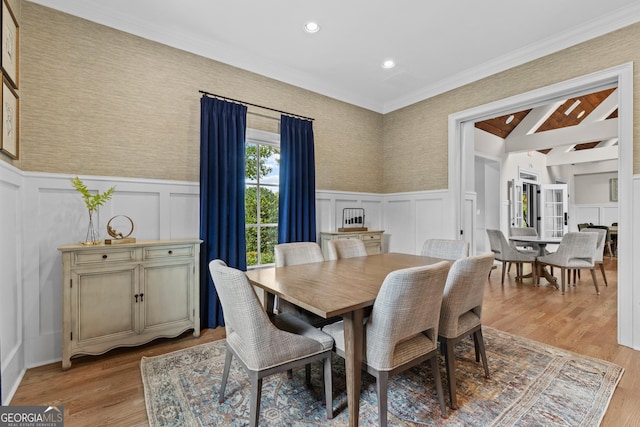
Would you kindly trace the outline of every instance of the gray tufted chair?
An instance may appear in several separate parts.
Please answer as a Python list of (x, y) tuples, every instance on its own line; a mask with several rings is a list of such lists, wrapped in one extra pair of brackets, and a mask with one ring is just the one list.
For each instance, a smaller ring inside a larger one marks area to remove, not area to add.
[(598, 233), (584, 232), (570, 232), (563, 236), (556, 252), (544, 256), (538, 257), (537, 262), (542, 266), (547, 265), (561, 268), (561, 290), (563, 295), (565, 293), (567, 272), (573, 270), (588, 269), (591, 271), (592, 277), (597, 294), (600, 294), (594, 267), (595, 265), (598, 237)]
[(347, 258), (367, 256), (368, 255), (363, 241), (359, 239), (337, 239), (328, 241), (328, 260), (334, 260)]
[(537, 284), (536, 257), (538, 251), (528, 251), (515, 249), (507, 241), (502, 231), (498, 230), (486, 229), (489, 238), (491, 250), (495, 255), (495, 259), (502, 262), (502, 276), (501, 283), (503, 284), (507, 269), (504, 263), (515, 263), (518, 268), (518, 275), (521, 276), (521, 267), (523, 263), (530, 263), (532, 267), (533, 284)]
[(460, 258), (469, 256), (469, 246), (468, 242), (461, 240), (435, 239), (429, 239), (424, 242), (421, 252), (421, 256), (426, 256), (454, 261)]
[[(363, 356), (363, 365), (368, 372), (377, 378), (376, 390), (378, 398), (379, 426), (387, 426), (387, 387), (388, 377), (430, 359), (441, 408), (442, 417), (446, 417), (446, 413), (437, 355), (437, 337), (443, 291), (450, 263), (444, 260), (438, 263), (422, 267), (414, 267), (394, 271), (388, 274), (382, 285), (374, 303), (371, 314), (364, 325), (365, 334)], [(343, 321), (326, 326), (323, 330), (335, 339), (335, 352), (344, 358), (345, 351), (344, 328)]]
[(441, 351), (445, 356), (446, 369), (449, 388), (450, 403), (451, 409), (457, 409), (455, 365), (455, 356), (454, 347), (457, 342), (469, 335), (473, 336), (476, 352), (476, 361), (479, 361), (481, 356), (486, 378), (490, 378), (485, 351), (481, 325), (481, 317), (484, 292), (488, 274), (494, 262), (494, 253), (487, 253), (481, 255), (459, 259), (453, 263), (449, 272), (443, 295), (443, 300), (440, 317), (438, 336), (441, 346)]
[(259, 418), (262, 381), (264, 377), (310, 363), (317, 360), (324, 360), (324, 389), (328, 419), (333, 417), (332, 401), (331, 358), (333, 338), (290, 314), (275, 315), (271, 320), (263, 309), (246, 276), (242, 271), (228, 267), (222, 260), (212, 260), (209, 265), (210, 273), (223, 308), (226, 331), (226, 355), (218, 402), (223, 403), (225, 390), (232, 359), (234, 355), (248, 373), (251, 385), (250, 418), (250, 426), (257, 426)]

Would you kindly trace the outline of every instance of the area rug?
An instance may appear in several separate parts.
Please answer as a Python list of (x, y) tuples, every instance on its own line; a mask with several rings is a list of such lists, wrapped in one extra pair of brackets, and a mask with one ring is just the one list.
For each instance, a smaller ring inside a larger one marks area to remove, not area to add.
[[(458, 400), (459, 410), (447, 408), (448, 418), (441, 418), (430, 365), (425, 363), (389, 379), (388, 415), (390, 426), (599, 426), (623, 372), (622, 368), (611, 363), (582, 356), (486, 327), (483, 328), (491, 378), (484, 378), (482, 366), (475, 361), (473, 341), (467, 338), (456, 346)], [(226, 390), (226, 401), (218, 404), (218, 394), (224, 362), (225, 342), (221, 340), (155, 357), (145, 357), (140, 361), (148, 417), (150, 426), (242, 426), (248, 424), (250, 389), (247, 374), (234, 358)], [(259, 426), (348, 426), (344, 363), (340, 357), (333, 356), (334, 420), (327, 420), (322, 395), (321, 364), (314, 364), (312, 372), (312, 387), (306, 387), (304, 379), (304, 369), (295, 370), (293, 378), (289, 380), (285, 373), (264, 378)], [(374, 378), (363, 372), (360, 414), (360, 425), (377, 425), (377, 402)], [(447, 389), (444, 361), (441, 357), (440, 367), (445, 393)]]

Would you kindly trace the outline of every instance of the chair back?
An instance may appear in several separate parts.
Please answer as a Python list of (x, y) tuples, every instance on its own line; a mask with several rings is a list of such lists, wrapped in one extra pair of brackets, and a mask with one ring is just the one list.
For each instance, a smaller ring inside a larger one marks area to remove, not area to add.
[(333, 240), (329, 240), (327, 248), (328, 260), (334, 260), (347, 258), (367, 256), (368, 255), (363, 241), (359, 239), (337, 239)]
[(429, 239), (424, 242), (421, 252), (421, 256), (426, 256), (454, 261), (461, 258), (469, 256), (469, 243), (465, 241), (461, 240), (435, 239)]
[(570, 268), (574, 267), (578, 268), (583, 267), (588, 263), (592, 268), (596, 259), (597, 242), (599, 237), (598, 233), (576, 232), (569, 232), (563, 236), (556, 252), (552, 254), (558, 265)]
[(607, 230), (598, 228), (587, 227), (589, 228), (583, 228), (580, 232), (590, 232), (598, 234), (596, 254), (595, 262), (601, 263), (603, 260), (604, 252), (606, 241)]
[(367, 364), (379, 370), (389, 369), (393, 366), (394, 354), (397, 344), (424, 332), (434, 342), (436, 343), (443, 291), (450, 265), (448, 261), (442, 261), (435, 264), (425, 266), (408, 268), (394, 271), (387, 275), (379, 291), (366, 324), (366, 356)]
[(264, 343), (260, 344), (266, 330), (274, 328), (258, 299), (244, 272), (227, 266), (222, 260), (215, 259), (209, 263), (210, 273), (223, 310), (227, 339), (234, 348), (244, 349), (240, 357), (247, 357), (252, 354), (260, 354), (263, 350)]
[(495, 254), (495, 259), (499, 260), (503, 259), (504, 255), (504, 249), (509, 245), (501, 230), (487, 229), (486, 231), (489, 238), (491, 251)]
[(537, 230), (533, 227), (510, 227), (510, 236), (538, 236)]
[(317, 243), (313, 242), (295, 242), (291, 243), (278, 244), (274, 246), (275, 261), (275, 266), (279, 267), (325, 261), (324, 260), (321, 249)]
[(494, 254), (489, 252), (481, 255), (460, 259), (453, 263), (448, 274), (443, 296), (439, 327), (439, 335), (449, 338), (455, 338), (480, 324), (484, 291), (488, 276), (494, 261)]

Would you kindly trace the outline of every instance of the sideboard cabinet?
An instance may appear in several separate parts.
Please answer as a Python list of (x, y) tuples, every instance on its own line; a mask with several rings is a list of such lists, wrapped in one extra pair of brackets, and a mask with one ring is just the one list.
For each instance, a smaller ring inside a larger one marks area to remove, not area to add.
[(321, 232), (320, 234), (321, 246), (323, 255), (327, 260), (328, 256), (328, 241), (336, 239), (358, 239), (363, 241), (368, 255), (378, 254), (382, 253), (383, 231), (379, 230), (373, 230), (369, 231), (358, 231), (336, 232)]
[(160, 337), (174, 337), (193, 328), (193, 337), (200, 336), (199, 292), (199, 252), (201, 240), (163, 240), (111, 245), (84, 246), (79, 244), (65, 245), (58, 248), (62, 255), (63, 272), (62, 291), (63, 316), (62, 351), (62, 368), (66, 370), (71, 366), (71, 357), (80, 354), (98, 355), (117, 347), (139, 345)]

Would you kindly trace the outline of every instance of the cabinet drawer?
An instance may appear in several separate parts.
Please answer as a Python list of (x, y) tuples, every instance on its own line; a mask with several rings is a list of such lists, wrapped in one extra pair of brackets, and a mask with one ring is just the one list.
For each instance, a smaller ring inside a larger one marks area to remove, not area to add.
[(360, 236), (361, 240), (368, 241), (380, 241), (381, 239), (381, 234), (364, 234)]
[(338, 239), (357, 239), (360, 237), (356, 234), (351, 234), (353, 235), (341, 235), (336, 238)]
[(143, 260), (154, 260), (163, 258), (186, 257), (193, 257), (194, 253), (194, 245), (182, 245), (178, 246), (174, 245), (158, 246), (147, 247), (143, 248)]
[(82, 251), (73, 252), (74, 257), (73, 262), (74, 265), (83, 265), (103, 263), (134, 261), (136, 259), (135, 248), (124, 248), (117, 250), (112, 250), (112, 249), (101, 251), (92, 250)]

